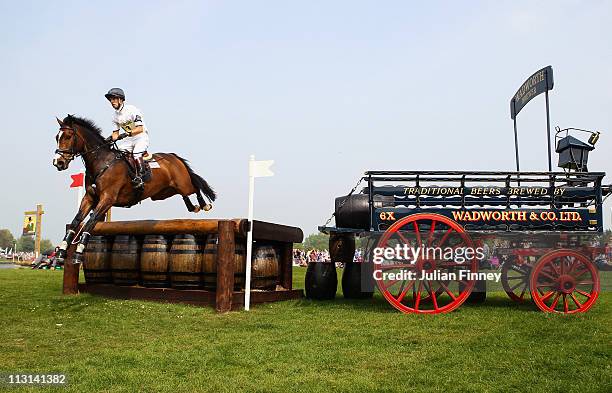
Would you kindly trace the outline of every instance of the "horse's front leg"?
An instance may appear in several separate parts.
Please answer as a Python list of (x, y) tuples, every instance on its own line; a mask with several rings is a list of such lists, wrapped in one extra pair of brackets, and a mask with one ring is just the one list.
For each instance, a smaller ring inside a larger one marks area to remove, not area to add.
[(94, 198), (93, 193), (87, 192), (82, 200), (78, 211), (68, 228), (63, 239), (58, 248), (57, 258), (63, 260), (66, 256), (67, 251), (76, 234), (78, 229), (81, 224), (85, 219), (93, 207), (94, 203)]
[(92, 231), (96, 224), (104, 219), (105, 215), (112, 206), (114, 202), (114, 199), (107, 197), (105, 198), (101, 198), (95, 207), (87, 223), (83, 226), (80, 238), (79, 238), (75, 253), (74, 262), (75, 264), (83, 262), (83, 254), (89, 241), (91, 235), (90, 231)]

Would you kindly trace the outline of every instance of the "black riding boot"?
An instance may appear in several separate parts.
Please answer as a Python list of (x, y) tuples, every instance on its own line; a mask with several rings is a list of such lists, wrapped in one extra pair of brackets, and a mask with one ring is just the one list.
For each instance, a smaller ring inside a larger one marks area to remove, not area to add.
[(140, 189), (144, 188), (144, 179), (143, 181), (145, 168), (143, 157), (137, 157), (136, 159), (135, 157), (136, 167), (136, 175), (132, 182), (135, 188)]

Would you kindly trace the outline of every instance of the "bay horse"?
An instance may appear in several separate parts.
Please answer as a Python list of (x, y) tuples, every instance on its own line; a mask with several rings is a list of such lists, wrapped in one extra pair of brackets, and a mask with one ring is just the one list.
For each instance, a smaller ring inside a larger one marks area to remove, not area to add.
[[(112, 206), (129, 207), (145, 199), (163, 200), (175, 195), (181, 195), (188, 211), (196, 213), (202, 210), (209, 211), (212, 207), (212, 203), (216, 198), (216, 194), (204, 179), (193, 171), (186, 160), (173, 153), (153, 153), (154, 160), (159, 164), (159, 168), (153, 168), (149, 181), (145, 182), (144, 189), (135, 189), (130, 175), (133, 170), (125, 154), (114, 148), (114, 142), (102, 136), (102, 130), (90, 120), (70, 115), (62, 120), (56, 118), (60, 128), (56, 137), (57, 145), (53, 165), (60, 171), (66, 170), (73, 159), (80, 156), (85, 164), (85, 193), (77, 213), (67, 230), (58, 251), (58, 257), (62, 259), (66, 257), (67, 250), (77, 233), (81, 233), (76, 250), (74, 263), (80, 263), (92, 230), (96, 223), (104, 219), (105, 215)], [(199, 205), (194, 206), (189, 198), (191, 194), (196, 194)], [(80, 228), (90, 211), (92, 213), (88, 221)], [(207, 204), (202, 194), (211, 202)]]

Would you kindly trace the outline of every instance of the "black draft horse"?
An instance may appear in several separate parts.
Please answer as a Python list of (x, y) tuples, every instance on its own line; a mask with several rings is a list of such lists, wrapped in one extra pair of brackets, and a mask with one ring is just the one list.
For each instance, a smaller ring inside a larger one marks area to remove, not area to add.
[[(187, 162), (176, 154), (166, 153), (159, 153), (152, 155), (160, 168), (152, 169), (151, 179), (146, 182), (143, 190), (135, 190), (131, 178), (132, 169), (125, 154), (113, 148), (113, 142), (103, 137), (101, 130), (90, 120), (69, 115), (63, 120), (57, 119), (60, 128), (56, 137), (57, 148), (53, 164), (59, 171), (66, 170), (73, 159), (80, 156), (84, 162), (86, 172), (85, 181), (85, 195), (81, 202), (80, 208), (70, 225), (59, 248), (58, 257), (65, 258), (68, 247), (75, 237), (88, 214), (92, 212), (90, 218), (82, 227), (75, 255), (74, 263), (80, 263), (92, 230), (96, 223), (104, 219), (106, 213), (112, 206), (129, 207), (144, 199), (163, 200), (177, 194), (182, 196), (188, 211), (198, 213), (201, 209), (208, 211), (213, 206), (204, 200), (203, 193), (211, 203), (217, 198), (215, 192), (202, 177), (193, 172)], [(193, 205), (189, 198), (190, 194), (196, 194), (199, 205)]]

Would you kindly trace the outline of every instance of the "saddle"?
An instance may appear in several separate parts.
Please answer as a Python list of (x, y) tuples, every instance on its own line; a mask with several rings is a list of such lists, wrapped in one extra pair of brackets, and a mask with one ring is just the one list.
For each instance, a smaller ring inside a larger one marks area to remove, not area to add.
[(143, 155), (143, 164), (142, 173), (139, 173), (137, 160), (135, 158), (132, 153), (122, 153), (123, 157), (128, 164), (129, 170), (129, 175), (133, 180), (133, 182), (137, 183), (139, 178), (141, 178), (142, 182), (145, 183), (150, 180), (152, 175), (151, 166), (151, 162), (155, 163), (153, 156), (146, 151)]

